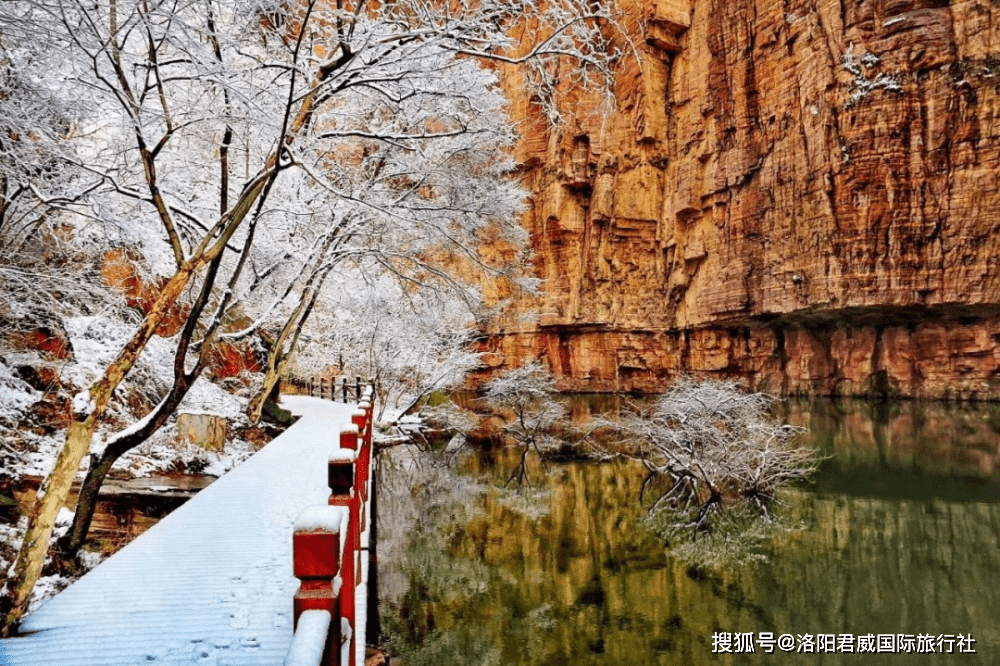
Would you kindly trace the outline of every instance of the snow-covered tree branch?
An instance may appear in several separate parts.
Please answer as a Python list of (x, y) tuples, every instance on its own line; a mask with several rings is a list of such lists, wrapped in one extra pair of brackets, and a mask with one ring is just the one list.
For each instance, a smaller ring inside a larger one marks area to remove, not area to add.
[(747, 393), (733, 381), (681, 378), (648, 410), (638, 414), (626, 414), (599, 422), (616, 435), (615, 450), (641, 461), (651, 473), (644, 487), (658, 480), (663, 487), (653, 504), (653, 510), (668, 508), (676, 512), (680, 520), (689, 517), (692, 538), (709, 529), (713, 516), (726, 514), (735, 506), (748, 503), (766, 515), (778, 488), (792, 481), (809, 476), (819, 463), (814, 449), (794, 446), (801, 429), (781, 423), (768, 413), (774, 398), (764, 393)]
[[(507, 267), (489, 263), (479, 252), (484, 233), (505, 238), (515, 248), (525, 240), (515, 220), (525, 194), (510, 177), (515, 166), (509, 156), (515, 138), (494, 73), (484, 62), (529, 63), (539, 92), (551, 88), (560, 58), (579, 58), (589, 80), (609, 71), (601, 30), (605, 15), (575, 1), (446, 3), (358, 3), (352, 8), (316, 0), (196, 0), (182, 4), (149, 0), (9, 0), (0, 5), (0, 102), (4, 136), (0, 140), (0, 243), (15, 248), (47, 216), (57, 216), (79, 242), (91, 238), (137, 250), (160, 289), (118, 354), (89, 387), (80, 387), (66, 443), (34, 509), (10, 590), (13, 609), (4, 632), (14, 631), (42, 565), (57, 512), (118, 387), (136, 367), (147, 345), (170, 313), (186, 311), (185, 335), (177, 337), (173, 392), (190, 383), (189, 350), (200, 360), (238, 310), (258, 324), (286, 331), (281, 342), (294, 345), (329, 273), (341, 264), (389, 266), (416, 285), (427, 272), (447, 275), (450, 265), (501, 274)], [(162, 420), (156, 414), (140, 431)]]

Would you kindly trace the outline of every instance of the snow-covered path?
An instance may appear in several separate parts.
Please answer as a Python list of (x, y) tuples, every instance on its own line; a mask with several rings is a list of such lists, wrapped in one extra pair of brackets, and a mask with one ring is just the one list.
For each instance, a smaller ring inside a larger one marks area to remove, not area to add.
[(337, 446), (341, 427), (349, 425), (355, 403), (343, 404), (302, 396), (284, 396), (282, 404), (304, 418), (239, 467), (223, 477), (25, 619), (21, 629), (32, 635), (0, 642), (0, 666), (179, 664), (218, 666), (282, 664), (292, 639), (292, 598), (298, 582), (292, 575), (291, 533), (294, 519), (305, 506), (326, 503), (329, 492), (326, 473), (329, 448)]

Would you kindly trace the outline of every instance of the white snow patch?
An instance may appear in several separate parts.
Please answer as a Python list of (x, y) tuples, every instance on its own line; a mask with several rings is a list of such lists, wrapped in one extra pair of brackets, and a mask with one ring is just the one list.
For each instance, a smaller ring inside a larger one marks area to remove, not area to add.
[(58, 575), (40, 577), (32, 591), (31, 600), (29, 604), (29, 613), (33, 613), (44, 603), (72, 584), (77, 579)]
[(245, 424), (244, 403), (241, 399), (229, 393), (204, 377), (200, 377), (194, 384), (177, 409), (178, 413), (205, 414), (225, 417), (241, 425)]
[(96, 407), (95, 401), (91, 399), (91, 395), (88, 389), (74, 395), (72, 402), (72, 409), (75, 414), (82, 416), (90, 415)]
[(329, 454), (328, 458), (329, 462), (349, 462), (353, 463), (357, 459), (358, 451), (350, 449), (339, 449), (332, 449)]
[(844, 53), (841, 59), (841, 67), (854, 76), (851, 94), (845, 104), (845, 108), (852, 108), (860, 102), (873, 91), (881, 89), (893, 93), (899, 94), (903, 92), (902, 86), (898, 79), (884, 73), (880, 73), (873, 78), (865, 75), (862, 70), (862, 64), (868, 69), (875, 67), (880, 61), (877, 55), (867, 52), (860, 57), (860, 62), (855, 53), (853, 41)]
[[(358, 636), (367, 639), (367, 612), (369, 563), (369, 559), (363, 556), (361, 559), (361, 584), (355, 588), (355, 623)], [(355, 664), (365, 664), (365, 640), (358, 640), (355, 645), (356, 655)]]
[(346, 533), (349, 513), (345, 507), (322, 505), (316, 505), (305, 508), (298, 516), (294, 524), (294, 530), (299, 531), (309, 531), (320, 530), (340, 533), (343, 537)]
[(467, 439), (465, 435), (461, 433), (456, 433), (449, 441), (444, 450), (444, 453), (448, 454), (452, 454), (456, 453), (466, 445)]
[[(66, 317), (64, 325), (74, 352), (75, 363), (69, 364), (62, 369), (61, 377), (64, 382), (77, 387), (90, 386), (103, 372), (134, 333), (136, 327), (103, 315)], [(74, 410), (78, 406), (74, 400)]]
[(41, 436), (28, 430), (23, 430), (18, 433), (20, 451), (19, 449), (16, 456), (5, 462), (6, 471), (16, 477), (27, 475), (45, 477), (51, 472), (54, 467), (56, 458), (64, 443), (64, 437), (61, 433), (54, 436)]
[(55, 519), (53, 534), (53, 538), (56, 539), (63, 537), (69, 530), (72, 524), (75, 513), (73, 511), (65, 507), (61, 507), (59, 510)]
[(5, 364), (4, 360), (0, 358), (0, 420), (5, 420), (14, 423), (33, 405), (41, 399), (42, 393), (34, 389), (28, 384), (14, 375), (10, 368)]
[(350, 660), (350, 641), (352, 634), (352, 628), (349, 621), (345, 618), (341, 618), (341, 666), (349, 666)]
[(100, 553), (82, 550), (77, 553), (77, 558), (85, 568), (89, 571), (94, 568), (104, 560), (104, 556)]
[(204, 468), (203, 473), (212, 476), (220, 477), (227, 473), (252, 456), (255, 451), (252, 445), (242, 440), (238, 440), (232, 444), (228, 444), (225, 453), (212, 455), (209, 464)]
[(284, 666), (319, 666), (326, 643), (332, 618), (328, 611), (318, 610), (307, 610), (300, 616), (290, 649), (284, 661)]
[[(15, 558), (22, 545), (27, 526), (27, 518), (23, 516), (17, 525), (12, 525), (0, 524), (0, 544), (3, 544), (8, 550), (0, 549), (0, 578), (8, 580), (13, 578), (14, 574), (14, 562), (6, 559), (3, 554), (9, 554)], [(4, 581), (0, 594), (6, 594), (7, 590), (7, 585)]]

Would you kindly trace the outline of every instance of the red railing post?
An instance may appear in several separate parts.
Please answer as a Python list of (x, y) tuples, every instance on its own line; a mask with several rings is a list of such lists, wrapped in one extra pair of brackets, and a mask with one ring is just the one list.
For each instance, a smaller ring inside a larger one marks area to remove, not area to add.
[[(374, 518), (374, 497), (369, 498), (373, 459), (372, 424), (374, 387), (366, 386), (362, 394), (360, 378), (356, 378), (354, 389), (359, 399), (357, 408), (351, 415), (351, 425), (341, 428), (337, 444), (328, 457), (328, 482), (331, 493), (326, 506), (307, 508), (296, 521), (293, 536), (294, 575), (301, 580), (293, 601), (296, 632), (286, 662), (315, 664), (321, 650), (323, 655), (320, 663), (326, 666), (363, 666), (366, 628), (369, 621), (378, 634), (378, 615), (368, 602), (377, 603), (377, 574), (371, 573), (376, 561), (373, 538), (375, 527), (365, 514), (371, 501)], [(319, 377), (320, 398), (325, 398), (326, 378)], [(336, 399), (336, 378), (330, 378), (331, 399)], [(315, 386), (315, 379), (311, 376), (308, 383), (311, 392)], [(347, 379), (342, 381), (346, 402)], [(367, 567), (369, 578), (363, 578)]]
[(365, 412), (365, 417), (366, 423), (365, 430), (361, 434), (365, 439), (368, 444), (371, 444), (373, 419), (373, 408), (371, 398), (365, 398), (359, 402), (358, 407), (361, 410)]
[(367, 413), (362, 409), (358, 409), (352, 413), (352, 423), (359, 429), (359, 452), (357, 466), (357, 487), (360, 494), (362, 504), (367, 501), (368, 497), (367, 483), (369, 474), (370, 448), (370, 436), (368, 436), (368, 428)]
[(361, 569), (359, 560), (360, 556), (360, 517), (362, 505), (360, 499), (358, 478), (356, 468), (359, 444), (358, 428), (353, 425), (343, 429), (340, 434), (338, 448), (331, 451), (328, 464), (328, 475), (331, 491), (329, 505), (344, 507), (349, 511), (349, 515), (343, 550), (342, 571), (343, 588), (340, 597), (340, 615), (352, 626), (352, 632), (348, 647), (350, 658), (350, 666), (356, 666), (355, 648), (356, 644), (356, 614), (355, 589), (360, 581)]
[(328, 666), (340, 666), (340, 585), (338, 576), (341, 572), (342, 534), (344, 519), (344, 509), (334, 506), (313, 506), (305, 509), (296, 520), (293, 535), (293, 574), (301, 581), (293, 601), (294, 626), (298, 625), (299, 618), (305, 611), (318, 610), (330, 612), (331, 620), (321, 663)]

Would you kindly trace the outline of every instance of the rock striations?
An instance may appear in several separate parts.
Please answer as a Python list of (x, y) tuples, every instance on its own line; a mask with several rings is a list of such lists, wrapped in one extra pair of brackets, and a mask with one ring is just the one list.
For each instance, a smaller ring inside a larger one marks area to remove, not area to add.
[[(546, 281), (541, 296), (520, 299), (492, 332), (487, 360), (495, 368), (539, 357), (546, 359), (568, 390), (657, 390), (681, 372), (744, 377), (751, 387), (783, 393), (892, 395), (1000, 399), (1000, 3), (984, 0), (616, 0), (624, 33), (617, 38), (623, 52), (611, 106), (597, 90), (559, 89), (562, 129), (549, 130), (540, 106), (520, 94), (516, 77), (505, 78), (524, 137), (517, 156), (535, 200), (524, 221), (535, 246), (537, 275)], [(533, 321), (518, 316), (530, 310), (539, 313)]]

